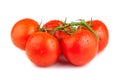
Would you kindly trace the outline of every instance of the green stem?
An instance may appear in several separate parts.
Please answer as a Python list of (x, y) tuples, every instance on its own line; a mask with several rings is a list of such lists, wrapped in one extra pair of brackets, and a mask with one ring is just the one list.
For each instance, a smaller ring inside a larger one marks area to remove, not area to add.
[(99, 38), (95, 31), (83, 20), (82, 19), (80, 23), (83, 25), (89, 30), (96, 36), (97, 40), (99, 40)]
[(58, 30), (64, 29), (65, 28), (69, 26), (67, 23), (65, 26), (59, 26), (54, 29), (51, 31), (51, 35), (55, 35), (53, 34)]
[(60, 29), (60, 26), (57, 27), (51, 31), (51, 35), (54, 35), (55, 32)]
[(82, 25), (90, 31), (96, 36), (97, 40), (99, 40), (99, 38), (95, 31), (83, 20), (80, 20), (80, 22), (72, 22), (68, 25), (74, 25), (75, 26)]
[(61, 26), (56, 27), (56, 28), (51, 31), (51, 35), (55, 35), (53, 34), (58, 30), (63, 30), (64, 32), (64, 28), (71, 27), (71, 29), (72, 33), (76, 32), (76, 28), (74, 26), (82, 25), (90, 31), (95, 35), (98, 41), (99, 41), (99, 38), (95, 31), (84, 21), (86, 20), (80, 20), (80, 22), (76, 22), (66, 23), (66, 22), (65, 20), (65, 24)]

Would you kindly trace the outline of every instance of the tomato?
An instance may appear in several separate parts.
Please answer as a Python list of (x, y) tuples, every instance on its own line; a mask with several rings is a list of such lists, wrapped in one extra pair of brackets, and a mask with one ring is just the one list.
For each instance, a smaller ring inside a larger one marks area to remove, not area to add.
[(38, 30), (39, 25), (35, 20), (27, 18), (23, 19), (22, 19), (15, 23), (11, 31), (11, 37), (12, 41), (16, 47), (21, 48), (19, 49), (25, 50), (26, 43), (28, 39), (28, 38), (33, 32), (37, 32)]
[(81, 30), (76, 30), (78, 31), (74, 33), (68, 36), (68, 35), (63, 37), (61, 40), (61, 44), (63, 52), (64, 55), (69, 62), (73, 64), (78, 66), (87, 64), (88, 63), (94, 58), (97, 52), (98, 46), (98, 41), (94, 34), (88, 30), (86, 29), (79, 29)]
[[(109, 39), (109, 34), (108, 30), (106, 26), (102, 21), (98, 20), (92, 20), (91, 25), (92, 29), (95, 31), (99, 38), (99, 44), (98, 53), (104, 50), (106, 47), (108, 43)], [(90, 24), (90, 21), (87, 21), (88, 24)]]
[[(52, 29), (47, 31), (49, 32), (47, 33), (51, 33), (52, 30), (59, 26), (63, 25), (63, 22), (59, 20), (51, 20), (47, 22), (44, 26), (46, 28)], [(59, 38), (60, 30), (59, 30), (55, 32), (54, 35), (58, 40)]]
[(26, 53), (28, 57), (31, 61), (33, 63), (36, 65), (41, 66), (49, 66), (55, 63), (59, 58), (61, 51), (60, 53), (60, 48), (58, 40), (56, 38), (45, 32), (36, 32), (38, 33), (33, 33), (29, 38), (26, 45)]

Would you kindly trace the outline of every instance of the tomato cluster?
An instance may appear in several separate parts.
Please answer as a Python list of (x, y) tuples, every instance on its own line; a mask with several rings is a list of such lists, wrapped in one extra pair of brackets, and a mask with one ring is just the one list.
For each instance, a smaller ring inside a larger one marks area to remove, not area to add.
[(14, 45), (22, 50), (25, 50), (27, 56), (30, 60), (30, 61), (36, 65), (41, 66), (49, 66), (57, 62), (61, 55), (62, 54), (64, 55), (68, 62), (69, 62), (74, 65), (78, 66), (87, 64), (88, 63), (99, 53), (105, 49), (108, 43), (109, 37), (109, 35), (108, 30), (106, 26), (102, 21), (98, 20), (93, 20), (87, 21), (83, 20), (79, 20), (75, 22), (71, 22), (67, 23), (65, 19), (65, 21), (55, 20), (51, 20), (46, 23), (42, 26), (40, 26), (35, 20), (28, 18), (24, 18), (26, 19), (22, 19), (15, 23), (11, 31), (11, 38)]

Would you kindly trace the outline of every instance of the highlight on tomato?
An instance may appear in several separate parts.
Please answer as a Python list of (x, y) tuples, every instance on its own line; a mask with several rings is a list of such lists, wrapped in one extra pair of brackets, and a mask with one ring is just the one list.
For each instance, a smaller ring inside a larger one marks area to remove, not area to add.
[[(54, 19), (55, 20), (51, 20), (45, 23), (43, 27), (43, 29), (46, 29), (49, 34), (52, 34), (52, 31), (55, 29), (57, 29), (58, 26), (62, 26), (64, 23), (64, 22), (60, 20)], [(53, 34), (55, 38), (56, 37), (58, 40), (60, 37), (60, 32), (62, 31), (59, 30), (55, 30), (57, 31)]]

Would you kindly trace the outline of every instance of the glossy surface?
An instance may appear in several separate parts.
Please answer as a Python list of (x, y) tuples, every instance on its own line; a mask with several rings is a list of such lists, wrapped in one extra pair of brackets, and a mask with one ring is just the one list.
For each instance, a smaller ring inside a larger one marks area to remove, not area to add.
[(98, 42), (94, 34), (87, 30), (82, 29), (77, 32), (69, 36), (65, 37), (61, 40), (62, 48), (64, 54), (68, 61), (75, 65), (84, 65), (91, 61), (95, 56), (97, 52), (98, 48)]
[(26, 43), (28, 39), (31, 34), (38, 31), (39, 24), (35, 21), (36, 20), (26, 18), (21, 20), (20, 20), (14, 24), (14, 25), (11, 31), (11, 38), (14, 45), (19, 48), (23, 50), (25, 49)]
[(60, 53), (60, 48), (59, 43), (56, 38), (52, 36), (47, 33), (43, 32), (39, 32), (32, 34), (28, 40), (26, 46), (26, 53), (28, 57), (35, 65), (42, 66), (49, 66), (53, 64), (59, 59)]
[[(92, 29), (96, 32), (99, 37), (99, 45), (98, 52), (99, 52), (103, 51), (106, 47), (108, 43), (109, 39), (109, 33), (107, 27), (102, 21), (98, 20), (93, 20), (91, 25)], [(89, 20), (88, 25), (90, 22)]]

